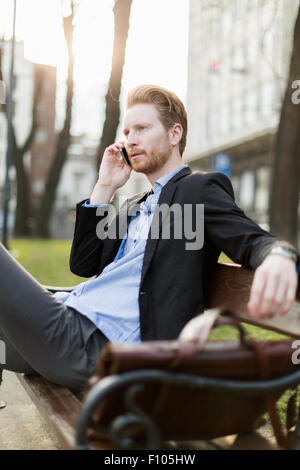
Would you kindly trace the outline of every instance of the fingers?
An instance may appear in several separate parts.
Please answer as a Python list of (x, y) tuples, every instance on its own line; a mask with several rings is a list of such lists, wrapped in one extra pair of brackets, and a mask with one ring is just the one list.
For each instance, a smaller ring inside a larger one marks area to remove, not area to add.
[(283, 315), (287, 313), (288, 309), (287, 310), (287, 305), (288, 305), (286, 300), (287, 296), (288, 285), (283, 281), (282, 282), (278, 282), (277, 287), (275, 290), (274, 295), (274, 314), (277, 315)]
[(123, 186), (128, 180), (131, 174), (131, 167), (125, 163), (123, 158), (119, 154), (120, 150), (124, 147), (124, 142), (117, 142), (112, 144), (105, 149), (101, 163), (99, 167), (98, 177), (98, 181), (97, 183), (101, 186), (109, 186), (114, 191)]
[(248, 305), (248, 309), (251, 315), (260, 318), (271, 318), (276, 315), (283, 316), (289, 311), (292, 306), (295, 299), (297, 287), (297, 276), (294, 263), (290, 260), (273, 255), (266, 258), (266, 261), (256, 270), (251, 289)]
[(116, 142), (107, 147), (104, 152), (103, 157), (101, 164), (102, 166), (106, 166), (109, 165), (109, 168), (115, 168), (123, 170), (126, 166), (122, 157), (119, 153), (124, 147), (125, 146), (124, 142)]
[(297, 288), (297, 281), (294, 283), (293, 283), (287, 288), (285, 305), (279, 313), (280, 316), (284, 316), (291, 308), (292, 307), (296, 296)]
[(257, 269), (255, 273), (250, 293), (250, 298), (248, 304), (248, 309), (253, 316), (258, 316), (259, 307), (261, 303), (263, 296), (264, 288), (265, 290), (266, 279), (262, 272), (261, 272)]
[(115, 143), (110, 145), (110, 146), (106, 148), (105, 153), (107, 152), (108, 154), (112, 155), (117, 155), (120, 150), (124, 147), (124, 143), (122, 142), (118, 142), (120, 143)]

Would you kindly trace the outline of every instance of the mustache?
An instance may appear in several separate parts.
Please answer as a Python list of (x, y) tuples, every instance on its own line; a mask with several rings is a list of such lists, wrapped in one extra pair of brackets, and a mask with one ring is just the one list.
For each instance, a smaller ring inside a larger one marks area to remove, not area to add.
[(131, 156), (139, 154), (143, 154), (146, 153), (142, 150), (138, 149), (133, 149), (128, 151), (128, 155)]

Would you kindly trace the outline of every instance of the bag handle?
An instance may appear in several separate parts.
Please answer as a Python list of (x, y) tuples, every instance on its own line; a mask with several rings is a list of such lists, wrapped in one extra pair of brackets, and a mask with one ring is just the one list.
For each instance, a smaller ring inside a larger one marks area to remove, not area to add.
[(189, 356), (194, 353), (199, 352), (203, 349), (213, 328), (215, 327), (227, 325), (233, 326), (237, 328), (240, 334), (240, 341), (241, 345), (249, 346), (249, 343), (245, 340), (246, 332), (238, 320), (235, 319), (232, 312), (225, 308), (220, 307), (220, 308), (211, 309), (198, 315), (188, 322), (181, 332), (178, 339), (179, 341), (179, 356)]
[[(186, 357), (190, 357), (203, 349), (207, 341), (211, 331), (216, 326), (227, 325), (229, 324), (237, 327), (240, 333), (240, 337), (241, 343), (245, 344), (245, 331), (236, 319), (233, 318), (231, 313), (228, 309), (220, 307), (220, 308), (211, 309), (198, 315), (189, 321), (182, 330), (178, 339), (178, 350), (176, 356), (168, 366), (168, 371), (175, 371), (182, 363)], [(163, 407), (168, 393), (169, 388), (168, 384), (164, 384), (159, 394), (152, 414), (152, 418), (157, 415)]]
[[(233, 313), (229, 310), (225, 308), (216, 308), (207, 311), (193, 318), (182, 330), (179, 337), (179, 350), (177, 356), (170, 366), (171, 370), (177, 367), (181, 362), (184, 357), (189, 357), (197, 352), (201, 351), (204, 347), (213, 328), (219, 326), (227, 325), (234, 326), (239, 330), (241, 344), (254, 348), (259, 365), (260, 375), (263, 380), (268, 380), (270, 377), (270, 368), (269, 361), (264, 349), (260, 344), (253, 340), (249, 341), (245, 340), (246, 332), (238, 320), (233, 317)], [(289, 433), (285, 433), (282, 426), (281, 421), (276, 408), (276, 398), (273, 396), (266, 396), (267, 409), (276, 440), (279, 446), (287, 449), (289, 445)], [(292, 395), (288, 406), (290, 417), (290, 422), (295, 421), (295, 399)]]

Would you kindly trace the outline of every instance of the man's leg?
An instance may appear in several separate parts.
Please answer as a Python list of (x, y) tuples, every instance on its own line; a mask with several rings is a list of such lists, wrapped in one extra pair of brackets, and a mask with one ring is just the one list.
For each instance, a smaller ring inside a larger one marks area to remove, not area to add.
[(19, 373), (36, 374), (34, 370), (24, 359), (7, 338), (0, 329), (0, 379), (2, 376), (2, 371), (7, 370)]
[[(16, 372), (30, 374), (37, 374), (32, 368), (22, 357), (3, 334), (0, 330), (0, 387), (2, 382), (3, 370), (5, 369)], [(6, 407), (6, 403), (0, 400), (0, 409), (1, 409)]]
[(106, 339), (89, 320), (57, 300), (32, 277), (8, 252), (4, 247), (0, 244), (0, 331), (12, 346), (32, 369), (52, 381), (73, 388), (82, 389), (93, 371), (93, 367), (97, 352), (95, 347), (91, 348), (88, 344), (92, 337), (92, 344), (98, 344), (100, 349), (105, 343)]

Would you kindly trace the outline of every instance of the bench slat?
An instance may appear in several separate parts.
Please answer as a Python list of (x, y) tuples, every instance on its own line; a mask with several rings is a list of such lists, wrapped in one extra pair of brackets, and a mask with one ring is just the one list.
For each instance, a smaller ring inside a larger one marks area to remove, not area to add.
[(298, 286), (297, 297), (291, 310), (283, 317), (276, 316), (271, 319), (260, 319), (252, 317), (247, 310), (247, 304), (249, 299), (252, 282), (254, 274), (253, 270), (237, 267), (237, 265), (227, 265), (219, 264), (213, 274), (207, 287), (206, 308), (213, 308), (221, 306), (226, 307), (233, 311), (236, 317), (245, 322), (295, 337), (300, 337), (300, 285)]
[(70, 449), (74, 448), (75, 440), (74, 432), (77, 420), (81, 407), (81, 403), (73, 393), (68, 389), (50, 382), (40, 376), (32, 376), (20, 374), (16, 374), (21, 383), (31, 398), (54, 432), (65, 449)]

